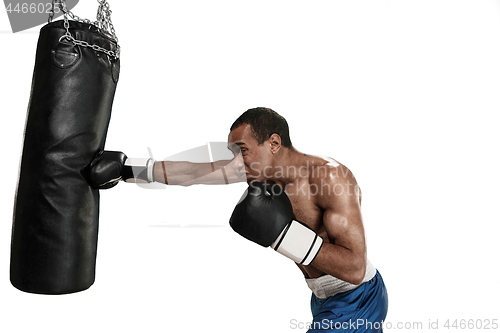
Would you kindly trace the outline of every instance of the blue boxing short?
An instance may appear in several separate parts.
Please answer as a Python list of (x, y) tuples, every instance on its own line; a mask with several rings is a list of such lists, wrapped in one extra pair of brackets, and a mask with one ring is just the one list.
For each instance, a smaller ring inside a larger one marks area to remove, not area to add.
[(313, 316), (313, 321), (307, 333), (324, 332), (340, 332), (344, 333), (353, 332), (359, 333), (366, 332), (372, 333), (379, 332), (383, 332), (383, 323), (386, 317), (388, 308), (388, 297), (386, 287), (380, 274), (377, 270), (375, 275), (369, 280), (349, 291), (341, 292), (329, 297), (323, 298), (319, 298), (313, 293), (311, 299), (311, 309)]

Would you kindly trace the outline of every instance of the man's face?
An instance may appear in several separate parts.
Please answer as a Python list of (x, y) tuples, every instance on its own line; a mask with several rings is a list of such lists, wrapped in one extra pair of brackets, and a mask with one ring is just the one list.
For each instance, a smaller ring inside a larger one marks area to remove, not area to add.
[(240, 150), (243, 161), (238, 167), (243, 168), (244, 166), (248, 184), (256, 179), (263, 182), (271, 176), (270, 174), (272, 158), (271, 147), (267, 141), (260, 146), (254, 137), (251, 128), (250, 124), (243, 124), (229, 133), (228, 140), (228, 148), (232, 151), (235, 156)]

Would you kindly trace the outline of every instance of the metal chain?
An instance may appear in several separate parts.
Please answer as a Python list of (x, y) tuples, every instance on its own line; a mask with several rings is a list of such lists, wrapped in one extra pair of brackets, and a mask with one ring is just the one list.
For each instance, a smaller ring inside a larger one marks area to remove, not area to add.
[[(64, 21), (64, 26), (66, 30), (65, 34), (58, 41), (66, 40), (74, 45), (78, 45), (84, 47), (91, 48), (96, 51), (104, 53), (110, 57), (115, 59), (119, 59), (120, 48), (114, 27), (111, 20), (111, 12), (109, 4), (106, 0), (97, 0), (99, 4), (96, 18), (97, 20), (93, 22), (87, 19), (82, 19), (67, 9), (65, 0), (52, 0), (52, 9), (49, 15), (49, 24), (52, 20), (55, 13), (56, 4), (58, 4), (60, 9), (63, 13)], [(109, 33), (117, 43), (117, 50), (108, 50), (95, 44), (92, 45), (85, 41), (75, 39), (71, 34), (69, 30), (69, 18), (75, 21), (93, 25)]]

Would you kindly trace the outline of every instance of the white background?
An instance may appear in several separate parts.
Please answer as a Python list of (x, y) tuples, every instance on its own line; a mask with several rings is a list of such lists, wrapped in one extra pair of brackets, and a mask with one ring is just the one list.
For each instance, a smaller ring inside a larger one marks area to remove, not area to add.
[[(294, 144), (300, 151), (332, 156), (352, 169), (363, 191), (363, 207), (369, 258), (382, 274), (388, 290), (390, 306), (387, 323), (421, 322), (425, 332), (430, 321), (439, 321), (440, 331), (447, 319), (500, 319), (498, 246), (499, 200), (498, 113), (500, 105), (500, 0), (243, 1), (192, 1), (111, 1), (113, 20), (122, 48), (121, 71), (106, 148), (125, 151), (128, 156), (145, 157), (149, 146), (158, 160), (211, 141), (226, 141), (231, 123), (247, 108), (269, 106), (288, 119)], [(10, 237), (14, 197), (39, 27), (12, 35), (5, 11), (0, 13), (0, 108), (4, 117), (1, 135), (3, 157), (0, 216), (0, 331), (14, 332), (304, 332), (291, 326), (292, 319), (305, 324), (311, 320), (309, 305), (310, 293), (298, 269), (286, 258), (239, 237), (228, 225), (228, 217), (247, 185), (174, 187), (151, 191), (126, 183), (102, 193), (96, 284), (86, 291), (64, 296), (31, 295), (14, 289), (9, 282)], [(74, 11), (78, 16), (94, 19), (97, 1), (80, 1)]]

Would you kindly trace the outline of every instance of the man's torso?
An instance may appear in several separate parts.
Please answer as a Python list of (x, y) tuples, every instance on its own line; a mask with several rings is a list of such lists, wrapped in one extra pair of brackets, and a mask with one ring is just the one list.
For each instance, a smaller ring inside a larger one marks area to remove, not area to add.
[[(330, 243), (335, 244), (335, 240), (329, 236), (323, 223), (323, 211), (318, 202), (319, 197), (335, 195), (336, 189), (326, 185), (326, 178), (340, 176), (351, 173), (346, 167), (333, 159), (307, 155), (303, 167), (298, 170), (296, 180), (286, 186), (286, 192), (291, 202), (295, 216), (297, 220), (306, 224), (311, 228), (322, 238), (324, 243)], [(306, 278), (317, 278), (326, 274), (311, 265), (306, 266), (298, 265)]]

